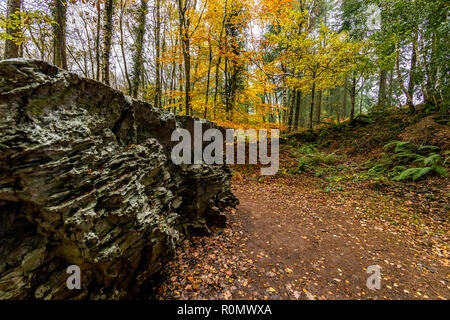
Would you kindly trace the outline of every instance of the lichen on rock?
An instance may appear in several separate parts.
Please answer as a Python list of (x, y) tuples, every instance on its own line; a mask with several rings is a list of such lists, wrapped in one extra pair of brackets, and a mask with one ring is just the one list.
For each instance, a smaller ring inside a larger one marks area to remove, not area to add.
[[(225, 219), (219, 212), (227, 206), (236, 206), (237, 200), (231, 191), (231, 171), (226, 165), (175, 165), (170, 161), (171, 135), (176, 128), (187, 127), (195, 118), (176, 116), (155, 108), (144, 102), (132, 99), (103, 84), (60, 69), (41, 61), (21, 59), (0, 60), (0, 299), (65, 299), (69, 298), (108, 299), (133, 298), (147, 286), (168, 260), (181, 235), (194, 231), (207, 233), (211, 225), (225, 226)], [(82, 272), (82, 290), (69, 290), (66, 286), (66, 267), (77, 264)], [(204, 122), (205, 127), (216, 127), (214, 123)]]

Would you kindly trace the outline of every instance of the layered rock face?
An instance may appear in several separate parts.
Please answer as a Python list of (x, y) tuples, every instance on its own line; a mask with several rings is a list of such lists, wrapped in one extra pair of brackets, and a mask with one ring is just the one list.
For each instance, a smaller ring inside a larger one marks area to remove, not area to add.
[[(164, 266), (181, 236), (193, 231), (206, 233), (212, 224), (224, 225), (225, 221), (220, 212), (223, 208), (238, 204), (230, 188), (231, 172), (227, 166), (187, 165), (174, 165), (170, 158), (172, 132), (179, 127), (193, 127), (194, 118), (178, 117), (157, 109), (146, 103), (132, 99), (101, 83), (80, 77), (40, 61), (17, 59), (0, 61), (0, 299), (66, 299), (70, 298), (107, 299), (134, 298), (151, 283), (152, 279)], [(79, 265), (81, 272), (81, 289), (69, 290), (66, 285), (67, 269), (71, 265)], [(203, 123), (205, 129), (216, 126), (208, 121)]]

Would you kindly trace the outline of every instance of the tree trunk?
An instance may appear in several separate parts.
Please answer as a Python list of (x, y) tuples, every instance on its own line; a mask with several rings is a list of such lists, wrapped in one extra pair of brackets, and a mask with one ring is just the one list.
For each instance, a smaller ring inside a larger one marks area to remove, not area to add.
[(143, 45), (145, 33), (146, 18), (147, 10), (147, 0), (141, 0), (141, 5), (139, 10), (138, 25), (136, 29), (135, 28), (136, 34), (135, 53), (133, 58), (132, 87), (132, 97), (137, 98), (139, 90), (141, 83), (141, 79), (143, 72)]
[(345, 118), (347, 114), (347, 102), (348, 84), (348, 78), (349, 77), (345, 76), (344, 86), (343, 99), (343, 117)]
[[(14, 43), (14, 42), (10, 40), (6, 40), (5, 42), (4, 59), (15, 58), (19, 57), (19, 46)], [(8, 0), (7, 5), (7, 19), (12, 19), (12, 15), (17, 12), (20, 11), (21, 7), (21, 0)], [(6, 31), (7, 34), (13, 36), (16, 34), (17, 30), (15, 30), (8, 28)]]
[[(386, 106), (387, 74), (387, 70), (386, 72), (385, 68), (386, 67), (381, 64), (380, 68), (379, 81), (378, 99), (377, 108), (380, 109), (384, 109)], [(384, 10), (382, 10), (380, 16), (381, 28), (383, 31), (386, 27), (386, 23), (387, 19), (386, 18), (387, 12)], [(391, 50), (389, 50), (389, 53), (391, 53)]]
[(128, 71), (128, 69), (125, 51), (124, 45), (123, 24), (123, 17), (125, 8), (124, 5), (123, 0), (121, 0), (120, 5), (120, 15), (119, 19), (120, 37), (120, 44), (122, 56), (124, 67), (124, 73), (128, 86), (128, 94), (131, 95), (132, 93), (132, 86), (130, 78)]
[(310, 109), (309, 120), (309, 129), (312, 130), (313, 126), (313, 115), (314, 105), (315, 87), (315, 83), (314, 81), (312, 86), (311, 101)]
[(190, 95), (191, 83), (190, 71), (191, 67), (190, 47), (190, 43), (189, 39), (186, 39), (182, 41), (183, 45), (182, 47), (183, 47), (184, 64), (185, 70), (184, 68), (185, 76), (185, 109), (186, 115), (190, 115), (192, 113), (191, 110), (191, 99)]
[[(213, 104), (213, 120), (215, 120), (216, 116), (216, 106), (217, 100), (218, 90), (220, 67), (221, 60), (222, 58), (221, 53), (219, 53), (218, 61), (217, 61), (215, 73), (215, 88)], [(221, 42), (222, 41), (219, 41), (219, 47)]]
[(155, 10), (156, 10), (155, 33), (155, 51), (156, 55), (155, 68), (155, 95), (154, 104), (157, 109), (161, 107), (161, 86), (160, 63), (160, 26), (161, 20), (160, 16), (161, 0), (156, 0), (156, 6)]
[(53, 63), (60, 68), (67, 69), (66, 41), (66, 13), (67, 9), (66, 4), (63, 3), (63, 0), (55, 0), (54, 15), (54, 19), (56, 23), (53, 28), (54, 54)]
[(98, 82), (100, 79), (100, 68), (101, 64), (100, 57), (100, 50), (101, 52), (100, 44), (101, 24), (101, 5), (100, 0), (98, 0), (96, 4), (97, 16), (97, 23), (96, 28), (97, 26), (96, 33), (96, 78), (95, 78)]
[(292, 88), (291, 97), (291, 101), (289, 109), (287, 124), (289, 128), (289, 130), (291, 130), (293, 125), (295, 109), (296, 103), (295, 105), (296, 99), (297, 90), (293, 89)]
[(354, 118), (355, 112), (356, 94), (357, 94), (356, 89), (356, 78), (354, 75), (352, 78), (351, 96), (351, 105), (350, 120), (352, 121)]
[(207, 112), (209, 96), (210, 83), (210, 79), (212, 62), (212, 49), (211, 40), (212, 39), (208, 38), (209, 52), (209, 60), (208, 67), (207, 80), (207, 84), (205, 96), (205, 100), (204, 117), (206, 120), (207, 116)]
[(381, 109), (385, 108), (386, 106), (386, 97), (387, 77), (387, 71), (385, 70), (381, 70), (380, 73), (379, 80), (379, 84), (378, 103), (378, 108)]
[(300, 120), (301, 104), (301, 96), (302, 98), (301, 92), (296, 90), (295, 99), (295, 116), (293, 121), (293, 125), (296, 132), (298, 129)]
[(339, 125), (340, 122), (340, 117), (339, 106), (337, 106), (336, 109), (336, 120)]
[[(184, 75), (183, 69), (183, 65), (181, 64), (179, 64), (179, 92), (183, 92), (184, 91), (183, 84), (184, 80), (183, 73)], [(180, 108), (179, 110), (181, 113), (182, 109), (182, 103), (183, 99), (180, 97), (178, 101), (179, 101)]]
[(363, 98), (364, 91), (365, 90), (361, 89), (360, 101), (359, 105), (360, 104), (359, 108), (359, 112), (360, 116), (362, 114)]
[[(224, 78), (225, 86), (224, 94), (225, 96), (225, 110), (227, 119), (229, 120), (228, 116), (229, 108), (229, 94), (230, 92), (228, 74), (228, 63), (229, 59), (227, 58), (225, 58), (224, 74), (225, 80)], [(263, 104), (265, 103), (264, 96), (263, 98)]]
[(112, 32), (113, 22), (114, 4), (114, 0), (106, 0), (105, 7), (104, 19), (103, 30), (103, 41), (102, 74), (102, 80), (105, 84), (110, 85), (110, 62), (111, 46)]
[(218, 60), (216, 65), (215, 84), (215, 90), (213, 104), (213, 120), (215, 120), (216, 116), (216, 106), (218, 90), (219, 75), (220, 71), (220, 67), (222, 56), (221, 52), (222, 46), (222, 40), (223, 32), (225, 25), (227, 14), (227, 4), (228, 4), (227, 0), (225, 0), (225, 4), (224, 13), (219, 39), (218, 46), (219, 44), (219, 51), (218, 56), (219, 54)]
[(414, 94), (415, 81), (414, 78), (416, 69), (417, 57), (416, 52), (418, 51), (416, 50), (417, 44), (417, 38), (418, 34), (417, 31), (414, 35), (414, 38), (412, 42), (412, 49), (410, 67), (410, 71), (408, 87), (407, 104), (409, 107), (411, 113), (414, 114), (415, 112), (415, 108), (413, 100)]
[(438, 51), (436, 34), (433, 31), (431, 42), (431, 52), (429, 58), (429, 73), (428, 78), (426, 82), (428, 101), (426, 101), (426, 104), (434, 105), (434, 106), (438, 107), (438, 103), (436, 95), (436, 84), (438, 80), (437, 78), (438, 68), (438, 64), (436, 60), (437, 52)]
[(389, 74), (389, 88), (388, 93), (386, 99), (387, 104), (389, 107), (394, 105), (393, 93), (394, 85), (393, 81), (394, 77), (393, 78), (394, 73), (393, 70), (390, 70), (388, 74)]
[(322, 92), (321, 90), (318, 94), (317, 101), (317, 105), (316, 109), (317, 109), (316, 115), (316, 119), (317, 125), (319, 125), (321, 121), (321, 114), (322, 96)]
[(190, 44), (190, 37), (189, 33), (190, 19), (186, 16), (188, 9), (188, 2), (189, 1), (185, 0), (183, 5), (183, 0), (178, 0), (179, 22), (179, 28), (181, 44), (182, 52), (184, 60), (185, 86), (185, 111), (186, 115), (191, 114), (191, 99), (190, 95), (191, 83), (190, 71), (191, 67)]

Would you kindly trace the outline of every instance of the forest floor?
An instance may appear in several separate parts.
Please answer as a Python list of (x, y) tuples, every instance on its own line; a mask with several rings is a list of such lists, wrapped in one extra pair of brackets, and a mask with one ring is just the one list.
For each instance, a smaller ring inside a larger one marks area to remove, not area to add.
[[(292, 161), (291, 147), (284, 145), (281, 151), (281, 173), (268, 177), (259, 177), (255, 168), (245, 167), (234, 172), (233, 190), (240, 201), (239, 207), (227, 211), (228, 227), (224, 229), (215, 229), (211, 236), (189, 238), (177, 249), (175, 257), (165, 270), (166, 281), (158, 288), (157, 299), (438, 299), (450, 299), (450, 267), (447, 247), (449, 242), (448, 205), (449, 186), (448, 179), (431, 177), (419, 183), (379, 185), (370, 180), (346, 179), (332, 181), (310, 174), (288, 174)], [(369, 275), (366, 268), (375, 264), (381, 268), (381, 288), (369, 290), (366, 284)], [(349, 167), (358, 167), (362, 159), (349, 157), (345, 161)]]

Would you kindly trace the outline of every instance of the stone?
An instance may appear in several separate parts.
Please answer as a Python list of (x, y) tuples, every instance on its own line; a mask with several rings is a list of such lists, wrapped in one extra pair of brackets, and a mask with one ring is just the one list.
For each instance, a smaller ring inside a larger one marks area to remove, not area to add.
[[(148, 290), (172, 255), (181, 238), (194, 232), (209, 233), (212, 225), (226, 226), (225, 216), (220, 213), (224, 208), (237, 206), (238, 201), (231, 191), (231, 171), (227, 165), (175, 165), (170, 161), (171, 135), (176, 128), (192, 128), (195, 118), (174, 115), (129, 97), (99, 82), (84, 78), (41, 61), (22, 59), (0, 60), (0, 299), (126, 299), (138, 297)], [(70, 290), (66, 288), (67, 267), (74, 264), (81, 268), (81, 290)], [(205, 128), (218, 128), (214, 123), (202, 121)]]

